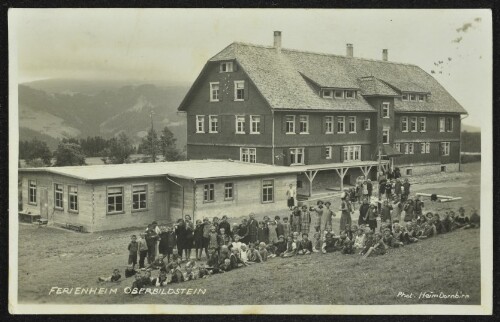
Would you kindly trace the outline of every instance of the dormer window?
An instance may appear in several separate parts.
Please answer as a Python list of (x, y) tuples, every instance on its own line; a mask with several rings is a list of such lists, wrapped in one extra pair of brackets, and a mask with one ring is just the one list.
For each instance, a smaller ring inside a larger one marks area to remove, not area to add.
[(408, 94), (404, 93), (402, 95), (402, 100), (404, 101), (408, 101)]
[(220, 71), (221, 73), (228, 72), (233, 72), (233, 62), (221, 62), (220, 65)]
[(419, 94), (418, 97), (418, 101), (420, 102), (424, 102), (425, 100), (425, 95), (421, 94)]
[(404, 92), (406, 93), (402, 93), (402, 101), (422, 102), (425, 102), (427, 97), (427, 95), (426, 94), (418, 93)]
[(351, 90), (346, 90), (345, 93), (345, 98), (348, 99), (354, 99), (355, 97), (355, 91)]
[(323, 98), (333, 98), (333, 91), (331, 90), (323, 90)]
[(334, 93), (335, 98), (339, 99), (343, 99), (344, 97), (344, 91), (338, 90), (337, 89)]
[(409, 94), (409, 100), (412, 101), (416, 101), (416, 94)]

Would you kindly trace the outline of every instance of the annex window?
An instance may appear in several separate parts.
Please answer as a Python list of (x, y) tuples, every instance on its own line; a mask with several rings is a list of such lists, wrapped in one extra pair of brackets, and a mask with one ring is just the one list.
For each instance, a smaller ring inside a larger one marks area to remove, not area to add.
[(408, 132), (408, 117), (406, 116), (402, 117), (401, 118), (401, 128), (402, 132)]
[(412, 101), (416, 101), (417, 99), (416, 98), (416, 94), (409, 94), (409, 100)]
[(293, 115), (287, 115), (286, 117), (285, 115), (285, 120), (286, 134), (295, 134), (295, 116)]
[(218, 133), (218, 116), (214, 115), (210, 115), (209, 118), (209, 133)]
[(386, 102), (385, 102), (383, 103), (382, 104), (382, 108), (381, 115), (382, 113), (382, 118), (388, 118), (390, 117), (389, 112), (390, 103)]
[(309, 117), (307, 116), (302, 115), (300, 116), (299, 117), (299, 132), (302, 134), (308, 134), (309, 132)]
[(54, 184), (54, 208), (62, 210), (63, 208), (63, 185), (61, 184)]
[(123, 187), (109, 187), (107, 190), (107, 213), (110, 214), (123, 212)]
[(224, 188), (224, 200), (233, 200), (234, 198), (234, 187), (233, 183), (225, 183)]
[(201, 115), (197, 115), (196, 118), (196, 133), (205, 133), (204, 125), (205, 121), (205, 116)]
[(135, 210), (142, 210), (147, 209), (147, 185), (135, 185), (133, 186), (132, 187), (132, 209)]
[(274, 202), (274, 180), (270, 179), (268, 180), (262, 180), (262, 202), (265, 203), (269, 203)]
[(214, 184), (206, 184), (204, 185), (203, 196), (203, 201), (206, 202), (213, 202), (215, 199)]
[(332, 159), (333, 150), (332, 146), (327, 146), (325, 150), (325, 158), (328, 159)]
[(252, 134), (259, 134), (261, 130), (260, 121), (261, 123), (261, 117), (259, 116), (250, 116), (251, 125), (250, 132)]
[(211, 82), (210, 85), (210, 101), (213, 102), (218, 102), (219, 100), (219, 82)]
[(325, 134), (330, 134), (334, 133), (334, 117), (332, 116), (326, 116), (325, 119)]
[(349, 129), (348, 127), (349, 133), (356, 133), (356, 117), (354, 116), (349, 116), (348, 121), (349, 119), (349, 125), (348, 123)]
[(361, 159), (361, 146), (359, 145), (354, 145), (352, 146), (344, 146), (343, 149), (343, 161), (345, 162), (360, 161)]
[(446, 132), (452, 132), (453, 130), (453, 119), (451, 117), (447, 117), (446, 120)]
[(345, 98), (348, 99), (354, 99), (356, 97), (355, 92), (354, 90), (346, 90), (345, 93)]
[(245, 116), (236, 116), (236, 133), (239, 134), (245, 134)]
[(404, 145), (405, 149), (404, 154), (414, 154), (414, 144), (412, 143), (405, 143)]
[(449, 156), (450, 154), (450, 142), (441, 142), (441, 155), (444, 156)]
[(245, 162), (252, 163), (256, 163), (256, 149), (254, 148), (240, 148), (240, 161)]
[(402, 100), (404, 101), (408, 101), (408, 94), (407, 93), (403, 93), (402, 96)]
[(398, 152), (401, 152), (401, 144), (399, 143), (395, 143), (394, 145), (394, 149)]
[(368, 117), (368, 119), (364, 119), (363, 122), (363, 129), (366, 130), (371, 130), (371, 121)]
[(382, 143), (385, 144), (389, 144), (389, 138), (390, 128), (386, 127), (384, 127), (382, 131)]
[(245, 82), (243, 81), (235, 81), (234, 84), (234, 100), (237, 101), (244, 101), (245, 89)]
[(426, 132), (426, 117), (420, 117), (419, 120), (419, 131), (422, 132)]
[(440, 117), (439, 120), (439, 132), (445, 132), (445, 119), (444, 117)]
[(28, 187), (28, 203), (36, 205), (37, 203), (37, 184), (35, 180), (29, 180)]
[(69, 207), (68, 207), (70, 212), (78, 212), (78, 190), (77, 186), (68, 186), (68, 199)]
[(428, 142), (423, 142), (421, 143), (420, 144), (420, 151), (421, 149), (420, 153), (423, 154), (430, 153), (430, 143)]
[(333, 91), (331, 90), (323, 90), (322, 93), (323, 98), (333, 98)]
[(410, 131), (413, 132), (417, 132), (417, 117), (411, 117), (410, 120)]
[(409, 168), (407, 169), (406, 170), (406, 175), (408, 176), (412, 176), (412, 170), (413, 169)]
[(290, 150), (290, 164), (293, 165), (303, 165), (304, 163), (304, 148), (293, 148), (291, 149)]
[(344, 116), (341, 116), (337, 117), (337, 133), (345, 133), (345, 118)]
[(425, 100), (425, 95), (421, 94), (418, 94), (418, 101), (420, 102), (424, 102)]
[(220, 65), (220, 71), (221, 73), (226, 72), (233, 72), (233, 62), (221, 62)]
[(344, 91), (339, 90), (335, 90), (337, 91), (334, 91), (334, 97), (338, 99), (343, 99), (344, 97)]

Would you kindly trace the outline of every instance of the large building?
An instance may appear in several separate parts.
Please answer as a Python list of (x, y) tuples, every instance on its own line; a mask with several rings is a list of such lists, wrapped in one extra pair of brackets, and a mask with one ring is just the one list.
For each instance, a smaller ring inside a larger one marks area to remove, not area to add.
[[(365, 174), (356, 164), (366, 164), (369, 178), (374, 176), (373, 164), (380, 156), (392, 166), (401, 168), (403, 176), (424, 172), (455, 171), (459, 169), (461, 116), (468, 113), (433, 77), (417, 66), (389, 61), (387, 50), (383, 50), (381, 61), (354, 57), (352, 44), (347, 44), (346, 56), (323, 54), (281, 48), (281, 32), (274, 33), (274, 45), (269, 47), (240, 43), (233, 43), (208, 60), (178, 109), (187, 115), (187, 155), (189, 159), (219, 158), (287, 166), (299, 166), (307, 170), (320, 168), (324, 170), (316, 178), (318, 184), (332, 185), (331, 179), (351, 184), (356, 176)], [(351, 169), (347, 179), (337, 171), (341, 179), (332, 170), (340, 166)], [(297, 183), (299, 189), (312, 182), (308, 176), (301, 175)]]

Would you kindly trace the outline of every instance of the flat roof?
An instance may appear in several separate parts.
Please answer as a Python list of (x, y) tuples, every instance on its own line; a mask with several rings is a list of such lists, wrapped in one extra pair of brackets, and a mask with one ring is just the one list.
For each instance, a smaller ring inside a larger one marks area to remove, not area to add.
[(260, 176), (281, 174), (296, 173), (303, 171), (297, 167), (278, 166), (256, 163), (248, 163), (239, 161), (223, 160), (191, 160), (189, 161), (161, 162), (151, 163), (141, 163), (106, 165), (73, 166), (59, 167), (25, 168), (20, 168), (19, 173), (39, 172), (43, 172), (61, 175), (87, 181), (94, 181), (112, 179), (121, 179), (145, 177), (155, 177), (168, 176), (186, 179), (200, 180), (230, 177)]
[[(298, 171), (296, 172), (301, 172), (319, 170), (330, 170), (344, 168), (352, 168), (368, 166), (377, 166), (379, 161), (353, 161), (355, 162), (333, 163), (320, 164), (308, 165), (304, 165), (294, 166), (292, 167)], [(388, 160), (381, 160), (381, 164), (385, 164), (389, 162)]]

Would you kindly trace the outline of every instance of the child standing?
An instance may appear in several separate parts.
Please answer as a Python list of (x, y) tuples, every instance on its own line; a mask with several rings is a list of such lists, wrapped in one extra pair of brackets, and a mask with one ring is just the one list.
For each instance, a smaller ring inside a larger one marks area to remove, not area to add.
[(311, 221), (311, 216), (309, 211), (307, 205), (302, 205), (301, 212), (301, 232), (307, 234), (309, 233)]
[(268, 224), (269, 230), (268, 228), (269, 233), (268, 242), (270, 244), (275, 244), (278, 240), (277, 230), (276, 228), (277, 226), (275, 221), (270, 221)]
[(197, 260), (201, 260), (201, 258), (203, 250), (203, 234), (204, 226), (201, 220), (196, 220), (196, 226), (194, 232), (194, 240), (195, 252), (195, 256)]
[(298, 206), (295, 206), (290, 217), (291, 227), (292, 225), (293, 232), (300, 232), (301, 230), (301, 213)]
[(131, 240), (128, 246), (129, 255), (128, 260), (128, 264), (130, 265), (131, 263), (133, 269), (134, 268), (137, 263), (137, 257), (139, 250), (139, 246), (137, 241), (136, 240), (136, 235), (132, 235), (131, 238)]
[(219, 245), (219, 240), (218, 235), (216, 231), (216, 227), (215, 226), (211, 226), (209, 236), (209, 246), (208, 244), (209, 254), (213, 253), (211, 252), (213, 251), (218, 251)]
[(288, 221), (288, 217), (284, 217), (283, 220), (283, 226), (284, 234), (285, 238), (289, 238), (287, 237), (290, 236), (291, 232), (291, 228), (289, 223)]
[(259, 224), (257, 231), (257, 241), (260, 242), (268, 243), (269, 241), (266, 242), (266, 239), (268, 239), (266, 236), (266, 232), (265, 225), (264, 221), (260, 221)]
[(139, 268), (144, 268), (145, 262), (145, 260), (148, 254), (148, 246), (145, 239), (145, 233), (141, 233), (140, 236), (140, 238), (138, 242), (139, 258)]

